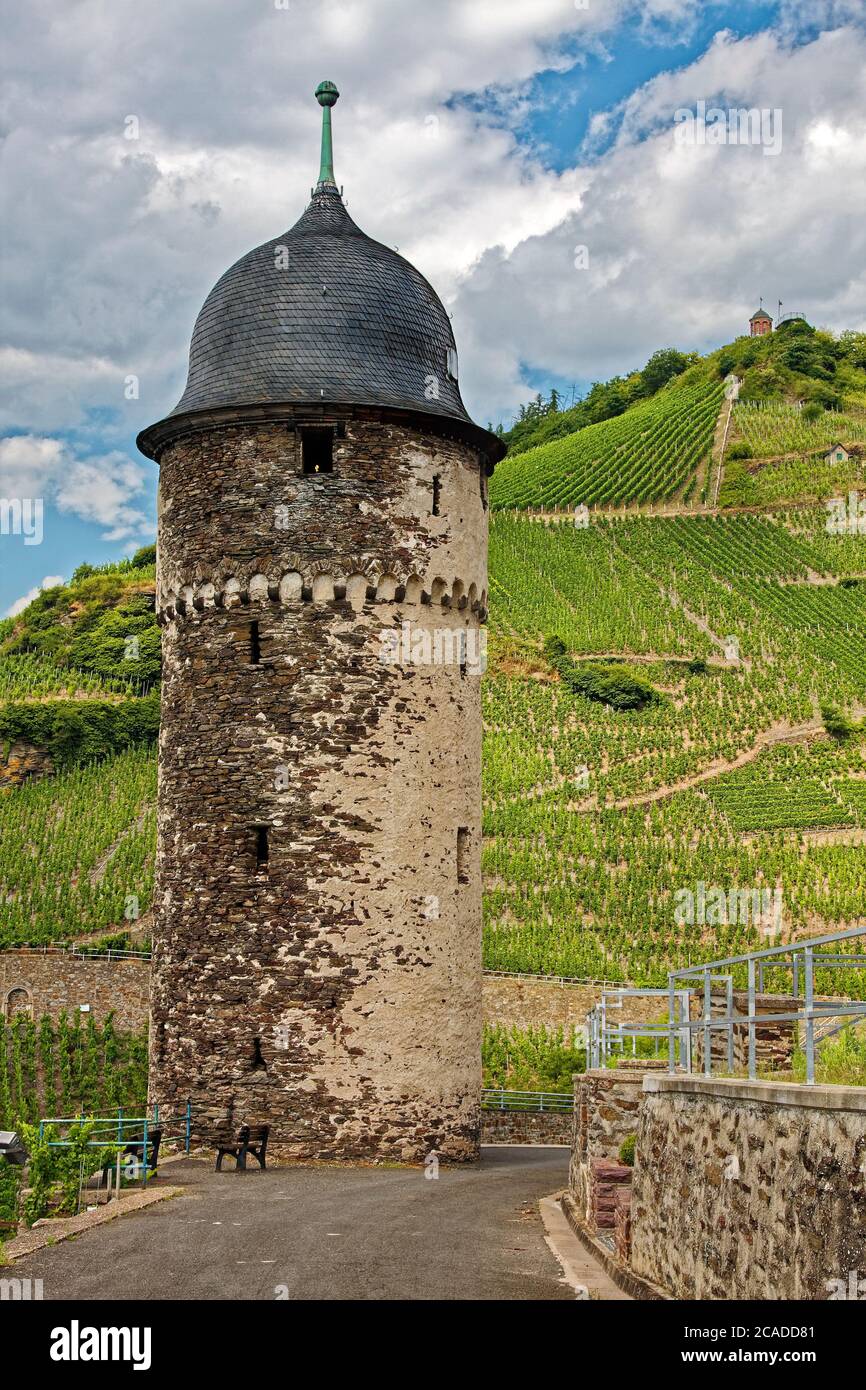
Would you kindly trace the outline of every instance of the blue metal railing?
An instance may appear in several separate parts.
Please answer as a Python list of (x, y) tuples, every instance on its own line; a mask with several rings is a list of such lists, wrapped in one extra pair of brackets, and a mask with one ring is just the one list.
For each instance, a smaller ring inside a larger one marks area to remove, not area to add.
[[(146, 1187), (148, 1179), (148, 1161), (154, 1130), (159, 1128), (159, 1107), (155, 1103), (150, 1114), (126, 1116), (122, 1107), (118, 1107), (116, 1114), (109, 1116), (88, 1116), (83, 1113), (73, 1117), (47, 1117), (39, 1121), (39, 1140), (47, 1143), (49, 1147), (70, 1148), (73, 1141), (63, 1136), (71, 1127), (92, 1126), (85, 1147), (95, 1149), (115, 1149), (119, 1157), (128, 1147), (141, 1148), (141, 1184)], [(183, 1135), (163, 1135), (161, 1142), (182, 1139), (185, 1154), (190, 1153), (191, 1133), (191, 1103), (188, 1099), (183, 1116)], [(45, 1137), (52, 1133), (57, 1134), (55, 1138)]]

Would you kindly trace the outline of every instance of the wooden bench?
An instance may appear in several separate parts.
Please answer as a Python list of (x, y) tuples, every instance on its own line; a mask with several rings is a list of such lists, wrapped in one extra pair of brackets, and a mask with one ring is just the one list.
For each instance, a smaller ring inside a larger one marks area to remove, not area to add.
[(223, 1157), (229, 1155), (236, 1160), (236, 1170), (240, 1171), (246, 1169), (246, 1156), (251, 1153), (257, 1160), (262, 1170), (266, 1169), (266, 1154), (269, 1132), (269, 1125), (253, 1126), (246, 1125), (241, 1127), (234, 1138), (216, 1139), (217, 1156), (215, 1171), (221, 1171)]

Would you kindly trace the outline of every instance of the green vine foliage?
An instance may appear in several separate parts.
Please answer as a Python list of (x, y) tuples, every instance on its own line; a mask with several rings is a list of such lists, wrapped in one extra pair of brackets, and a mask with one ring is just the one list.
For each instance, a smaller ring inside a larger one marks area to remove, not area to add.
[(573, 1073), (584, 1070), (586, 1065), (585, 1049), (577, 1034), (564, 1028), (549, 1029), (541, 1025), (524, 1030), (497, 1024), (485, 1024), (482, 1039), (483, 1086), (496, 1089), (542, 1091), (570, 1093), (573, 1087)]
[(56, 1026), (46, 1014), (37, 1022), (21, 1012), (10, 1024), (0, 1018), (0, 1128), (19, 1129), (41, 1117), (55, 1116), (59, 1111), (64, 1115), (110, 1113), (121, 1107), (131, 1113), (143, 1113), (147, 1083), (147, 1034), (118, 1033), (110, 1014), (100, 1026), (90, 1014), (83, 1028), (78, 1014), (72, 1026), (67, 1016), (61, 1013)]
[(111, 1146), (95, 1147), (92, 1142), (95, 1123), (94, 1119), (83, 1119), (65, 1128), (63, 1135), (65, 1144), (62, 1148), (48, 1141), (53, 1131), (47, 1131), (40, 1137), (38, 1126), (25, 1124), (21, 1128), (23, 1140), (28, 1150), (28, 1190), (21, 1215), (28, 1228), (47, 1215), (58, 1216), (76, 1214), (82, 1181), (114, 1159), (115, 1151)]

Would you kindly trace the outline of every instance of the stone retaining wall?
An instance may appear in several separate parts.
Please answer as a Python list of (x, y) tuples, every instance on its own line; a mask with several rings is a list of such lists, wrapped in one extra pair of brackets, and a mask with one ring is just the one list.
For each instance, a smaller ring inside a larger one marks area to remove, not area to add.
[(571, 1112), (499, 1111), (482, 1110), (482, 1143), (553, 1145), (569, 1146), (571, 1140), (573, 1118)]
[[(755, 1027), (755, 1048), (757, 1065), (762, 1070), (775, 1071), (790, 1069), (795, 1046), (795, 1026), (793, 1022), (757, 1023)], [(755, 996), (755, 1013), (759, 1016), (795, 1012), (803, 1006), (803, 1000), (790, 995), (762, 993)], [(711, 1030), (710, 1049), (714, 1073), (727, 1071), (728, 1051), (727, 1029), (715, 1028)], [(733, 1028), (733, 1070), (748, 1071), (748, 1025)], [(733, 1018), (747, 1018), (749, 1010), (747, 991), (733, 991)], [(724, 992), (713, 990), (711, 997), (712, 1018), (724, 1018), (726, 1014), (726, 1000)], [(699, 1071), (703, 1065), (703, 1033), (697, 1029), (694, 1034), (694, 1068)], [(693, 1016), (699, 1016), (701, 1011), (700, 1000), (696, 1000)]]
[[(484, 1022), (522, 1029), (543, 1025), (551, 1029), (561, 1027), (565, 1030), (579, 1029), (583, 1033), (587, 1013), (599, 1001), (602, 990), (601, 985), (575, 985), (537, 979), (513, 978), (484, 974), (482, 987)], [(662, 998), (631, 998), (625, 997), (622, 1011), (617, 1010), (617, 1021), (635, 1022), (664, 1017), (667, 1013), (667, 1001)]]
[(632, 1269), (683, 1299), (827, 1299), (849, 1284), (850, 1275), (866, 1278), (866, 1089), (646, 1075), (637, 1142), (632, 1205)]
[[(0, 1008), (8, 992), (22, 984), (30, 991), (34, 1014), (50, 1013), (55, 1019), (60, 1010), (74, 1008), (80, 1002), (89, 1002), (100, 1016), (112, 1008), (137, 1030), (146, 1026), (148, 1011), (149, 961), (85, 960), (61, 953), (14, 951), (0, 952)], [(550, 1029), (583, 1027), (585, 1015), (598, 998), (598, 988), (505, 978), (485, 975), (482, 988), (484, 1022), (522, 1029), (543, 1025)], [(650, 1001), (634, 1000), (626, 1011), (627, 1018), (648, 1016), (644, 1006)]]
[(593, 1225), (593, 1188), (592, 1163), (600, 1160), (616, 1164), (621, 1144), (629, 1135), (636, 1134), (642, 1095), (641, 1089), (646, 1070), (639, 1067), (613, 1069), (591, 1069), (575, 1076), (575, 1103), (572, 1157), (570, 1167), (570, 1188), (582, 1217)]
[(62, 1010), (72, 1014), (88, 1004), (95, 1019), (101, 1022), (109, 1011), (114, 1011), (117, 1029), (139, 1032), (148, 1024), (149, 960), (112, 960), (96, 957), (85, 959), (61, 952), (43, 953), (23, 951), (0, 952), (0, 1010), (6, 1017), (22, 1008), (36, 1017), (47, 1014), (56, 1020)]

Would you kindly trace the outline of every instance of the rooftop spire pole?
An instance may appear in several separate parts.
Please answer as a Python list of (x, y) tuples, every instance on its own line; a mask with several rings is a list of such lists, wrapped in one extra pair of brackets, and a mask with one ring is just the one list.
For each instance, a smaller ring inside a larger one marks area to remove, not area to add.
[(316, 98), (323, 110), (323, 117), (321, 147), (321, 158), (318, 184), (336, 186), (334, 174), (331, 123), (331, 110), (340, 95), (334, 82), (325, 80), (319, 83), (315, 91)]

